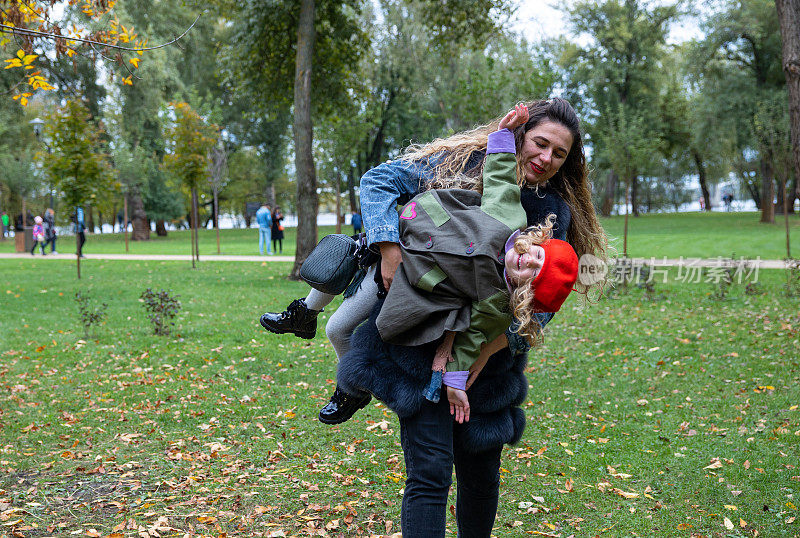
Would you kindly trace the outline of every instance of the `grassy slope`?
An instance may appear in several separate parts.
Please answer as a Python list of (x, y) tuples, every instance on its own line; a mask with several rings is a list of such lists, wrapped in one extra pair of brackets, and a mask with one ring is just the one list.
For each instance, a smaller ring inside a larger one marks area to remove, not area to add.
[[(403, 469), (397, 418), (375, 402), (343, 426), (325, 427), (314, 418), (332, 390), (335, 371), (333, 351), (322, 335), (309, 342), (262, 332), (256, 316), (306, 292), (305, 286), (282, 279), (290, 265), (203, 263), (196, 272), (179, 263), (86, 261), (83, 281), (75, 281), (73, 264), (23, 260), (0, 260), (4, 282), (0, 292), (0, 509), (21, 508), (11, 519), (26, 536), (59, 535), (92, 528), (105, 536), (117, 525), (127, 537), (158, 523), (191, 534), (265, 535), (282, 530), (288, 535), (305, 535), (310, 526), (327, 526), (330, 534), (365, 535), (398, 531)], [(662, 300), (644, 301), (639, 290), (583, 309), (573, 297), (553, 323), (545, 346), (530, 353), (530, 391), (525, 406), (529, 422), (521, 444), (504, 450), (497, 536), (518, 536), (532, 531), (581, 536), (598, 535), (687, 536), (693, 533), (736, 536), (791, 536), (796, 515), (800, 424), (797, 302), (781, 295), (782, 271), (759, 273), (766, 295), (746, 296), (738, 286), (725, 302), (710, 301), (708, 284), (657, 284)], [(170, 337), (152, 336), (137, 296), (147, 287), (168, 288), (181, 295), (184, 307)], [(72, 298), (77, 289), (109, 304), (109, 319), (85, 342)], [(738, 529), (725, 531), (725, 517)]]
[[(634, 257), (698, 257), (711, 258), (719, 256), (729, 257), (733, 254), (750, 258), (781, 259), (785, 257), (785, 237), (782, 217), (778, 216), (778, 223), (774, 225), (759, 224), (757, 213), (683, 213), (679, 214), (653, 214), (629, 219), (629, 256)], [(129, 252), (133, 254), (190, 254), (189, 231), (170, 232), (167, 238), (159, 238), (153, 233), (149, 242), (129, 242)], [(221, 253), (232, 255), (258, 255), (258, 234), (256, 229), (221, 230)], [(123, 236), (119, 234), (97, 234), (88, 237), (85, 253), (125, 253)], [(602, 221), (612, 240), (612, 245), (622, 254), (623, 217), (613, 217)], [(200, 230), (200, 256), (216, 255), (216, 233), (212, 230)], [(791, 215), (792, 242), (794, 257), (800, 255), (800, 218)], [(294, 256), (296, 228), (287, 228), (283, 254)], [(59, 253), (75, 253), (74, 236), (63, 236), (58, 243)], [(0, 252), (12, 252), (14, 247), (12, 241), (0, 242)], [(320, 236), (334, 232), (334, 226), (320, 227)], [(346, 226), (343, 231), (350, 233), (353, 228)]]

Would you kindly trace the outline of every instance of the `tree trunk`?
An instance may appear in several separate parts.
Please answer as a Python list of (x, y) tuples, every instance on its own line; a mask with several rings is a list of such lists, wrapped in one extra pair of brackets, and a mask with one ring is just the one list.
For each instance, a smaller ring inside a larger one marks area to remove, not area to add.
[[(787, 84), (789, 99), (789, 113), (793, 163), (795, 182), (800, 178), (800, 0), (775, 0), (779, 20), (782, 42), (783, 68)], [(788, 197), (788, 210), (793, 208), (795, 196), (793, 194)]]
[(157, 236), (162, 237), (166, 237), (168, 234), (165, 224), (165, 221), (162, 219), (157, 219), (156, 222), (155, 229)]
[(190, 202), (189, 224), (191, 249), (192, 265), (192, 269), (196, 268), (196, 248), (197, 244), (195, 238), (197, 232), (195, 224), (196, 223), (195, 212), (195, 190), (193, 186), (191, 189)]
[(244, 208), (243, 212), (243, 216), (245, 223), (245, 227), (250, 229), (251, 225), (252, 218), (250, 214), (248, 214), (247, 209), (246, 202)]
[(91, 205), (87, 205), (85, 212), (86, 224), (86, 231), (91, 234), (95, 234), (95, 228), (93, 212), (93, 208)]
[(623, 258), (627, 258), (628, 228), (629, 215), (628, 202), (629, 194), (630, 190), (630, 180), (627, 180), (625, 187), (625, 195), (624, 199), (625, 211), (624, 221), (623, 238)]
[(634, 217), (638, 217), (640, 213), (639, 209), (638, 196), (638, 176), (634, 175), (630, 178), (631, 211)]
[(335, 183), (335, 190), (336, 202), (335, 206), (336, 216), (336, 233), (341, 234), (342, 225), (341, 212), (341, 194), (340, 183), (339, 178), (337, 173), (337, 177), (334, 179)]
[(218, 195), (218, 188), (215, 182), (213, 189), (213, 225), (216, 231), (217, 253), (219, 256), (220, 252), (220, 243), (219, 220)]
[(783, 215), (784, 213), (786, 193), (785, 186), (788, 183), (782, 174), (778, 174), (780, 177), (778, 183), (784, 187), (779, 187), (776, 191), (776, 197), (775, 206), (774, 210), (776, 215)]
[(617, 182), (618, 177), (615, 171), (612, 169), (609, 173), (605, 186), (603, 199), (600, 210), (602, 215), (606, 217), (611, 216), (613, 211), (616, 198)]
[(137, 241), (145, 241), (150, 239), (150, 228), (141, 195), (136, 188), (129, 194), (129, 202), (131, 214), (131, 219), (133, 227), (132, 240)]
[(355, 191), (355, 171), (351, 166), (348, 171), (347, 182), (348, 195), (351, 214), (357, 212), (357, 205)]
[(317, 218), (318, 208), (317, 185), (312, 149), (313, 129), (311, 118), (311, 83), (315, 36), (315, 0), (302, 0), (298, 25), (294, 97), (294, 123), (295, 165), (297, 176), (297, 193), (296, 197), (298, 220), (295, 263), (289, 278), (299, 279), (300, 266), (317, 244)]
[(77, 279), (81, 279), (80, 263), (80, 259), (81, 257), (79, 253), (80, 249), (80, 238), (79, 233), (75, 233), (76, 241), (76, 261)]
[(791, 259), (790, 238), (790, 227), (789, 222), (788, 207), (787, 207), (789, 195), (785, 192), (786, 190), (788, 170), (782, 175), (781, 190), (784, 194), (782, 202), (783, 203), (782, 210), (784, 218), (786, 247), (787, 259)]
[(124, 230), (125, 246), (126, 254), (129, 250), (128, 225), (128, 218), (129, 220), (128, 211), (128, 199), (125, 195), (123, 203), (123, 223), (122, 225)]
[(706, 172), (703, 160), (701, 156), (697, 150), (692, 150), (692, 155), (696, 165), (698, 174), (698, 178), (701, 190), (705, 205), (705, 210), (710, 212), (712, 209), (710, 194), (708, 189)]
[[(194, 235), (193, 239), (194, 243), (194, 257), (199, 265), (199, 202), (197, 188), (192, 186), (191, 195), (192, 208), (191, 219), (191, 226), (194, 231)], [(194, 263), (195, 261), (193, 258), (193, 267), (195, 267)]]
[(774, 201), (775, 193), (772, 167), (769, 161), (769, 155), (763, 155), (760, 162), (762, 186), (761, 187), (761, 200), (762, 202), (760, 222), (767, 223), (774, 223)]
[(743, 184), (746, 188), (757, 209), (761, 210), (761, 199), (760, 194), (753, 180), (741, 165), (734, 161), (734, 167), (741, 179)]

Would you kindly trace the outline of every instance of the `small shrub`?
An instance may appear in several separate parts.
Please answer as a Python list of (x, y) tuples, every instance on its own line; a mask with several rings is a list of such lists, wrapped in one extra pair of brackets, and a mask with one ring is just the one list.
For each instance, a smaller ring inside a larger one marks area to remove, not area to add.
[(800, 259), (787, 259), (785, 272), (787, 281), (784, 286), (785, 292), (787, 297), (800, 297)]
[(634, 271), (633, 260), (629, 258), (618, 258), (609, 265), (608, 283), (609, 287), (605, 295), (610, 299), (614, 299), (619, 296), (628, 294), (628, 284), (634, 279)]
[(608, 282), (611, 286), (606, 295), (612, 299), (619, 295), (627, 295), (629, 292), (629, 285), (635, 286), (643, 291), (644, 299), (649, 300), (659, 300), (664, 298), (664, 294), (657, 293), (655, 278), (651, 277), (651, 267), (645, 263), (638, 263), (631, 259), (627, 258), (619, 258), (610, 267)]
[(714, 269), (719, 271), (714, 274), (712, 289), (710, 297), (714, 300), (720, 301), (725, 300), (730, 291), (730, 289), (734, 282), (734, 278), (736, 274), (736, 267), (730, 264), (728, 264), (722, 267)]
[(90, 330), (92, 326), (100, 324), (106, 317), (107, 304), (103, 303), (99, 306), (95, 305), (91, 299), (88, 292), (84, 293), (78, 291), (75, 295), (75, 300), (78, 305), (81, 324), (83, 325), (85, 338), (89, 340), (90, 334)]
[(655, 278), (651, 274), (651, 267), (647, 264), (643, 264), (640, 269), (636, 274), (636, 286), (643, 290), (645, 300), (654, 301), (664, 299), (664, 294), (660, 293), (656, 293)]
[(745, 288), (745, 294), (749, 296), (764, 295), (766, 292), (764, 288), (760, 283), (754, 282), (748, 282)]
[(169, 325), (174, 325), (173, 318), (177, 315), (181, 308), (181, 304), (177, 296), (171, 296), (168, 291), (162, 289), (158, 292), (153, 292), (151, 288), (147, 288), (140, 296), (156, 335), (169, 335), (170, 332)]

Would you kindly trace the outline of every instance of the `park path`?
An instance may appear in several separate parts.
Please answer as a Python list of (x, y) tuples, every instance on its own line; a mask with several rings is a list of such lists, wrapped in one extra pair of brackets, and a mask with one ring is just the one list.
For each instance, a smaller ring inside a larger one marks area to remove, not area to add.
[[(117, 260), (140, 261), (184, 261), (191, 262), (191, 255), (158, 255), (154, 254), (150, 255), (132, 254), (87, 254), (84, 255), (84, 260)], [(287, 256), (273, 255), (269, 256), (249, 255), (206, 255), (200, 257), (200, 261), (221, 261), (244, 262), (294, 262), (294, 256)], [(45, 256), (38, 255), (32, 256), (28, 253), (0, 253), (0, 259), (19, 258), (23, 259), (68, 260), (75, 260), (75, 254), (57, 254), (55, 255), (49, 254)]]
[[(630, 258), (633, 266), (647, 264), (653, 267), (720, 267), (725, 259), (721, 258), (696, 258), (687, 257), (678, 259), (660, 258)], [(182, 261), (191, 262), (191, 255), (150, 255), (128, 254), (93, 254), (85, 254), (85, 260), (171, 261)], [(214, 261), (237, 262), (294, 262), (294, 257), (275, 255), (270, 256), (248, 255), (206, 255), (200, 257), (200, 261), (210, 262)], [(38, 255), (32, 256), (28, 253), (0, 253), (0, 259), (14, 259), (75, 260), (75, 254), (62, 254), (42, 256)], [(783, 269), (787, 266), (783, 260), (771, 260), (755, 259), (741, 260), (733, 259), (734, 263), (747, 263), (749, 267), (761, 269)]]

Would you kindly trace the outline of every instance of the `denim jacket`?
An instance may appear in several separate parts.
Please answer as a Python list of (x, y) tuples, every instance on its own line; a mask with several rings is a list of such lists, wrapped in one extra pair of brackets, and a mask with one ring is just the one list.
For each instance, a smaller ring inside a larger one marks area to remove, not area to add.
[[(418, 161), (410, 162), (399, 159), (385, 162), (369, 170), (362, 176), (360, 184), (360, 195), (363, 220), (369, 246), (384, 241), (399, 243), (399, 214), (397, 210), (398, 204), (403, 205), (420, 192), (427, 180), (434, 163)], [(530, 207), (532, 198), (524, 192), (533, 189), (523, 189), (522, 202), (528, 216), (528, 224), (539, 223), (538, 219), (531, 223), (531, 219), (540, 216), (542, 218), (551, 212), (557, 214), (557, 222), (554, 232), (554, 237), (566, 240), (566, 231), (569, 226), (571, 215), (568, 205), (552, 190), (545, 189), (544, 193), (534, 197), (542, 200), (535, 208)], [(506, 333), (512, 355), (526, 352), (531, 348), (524, 337), (513, 331), (514, 324)], [(554, 313), (544, 313), (535, 315), (543, 328), (553, 317)], [(484, 154), (480, 152), (475, 154), (470, 160), (483, 160)], [(546, 209), (548, 213), (531, 209)]]

